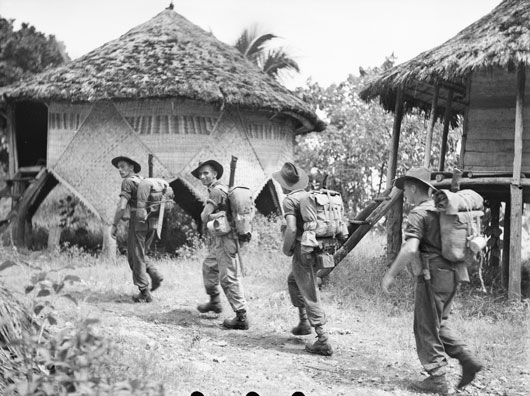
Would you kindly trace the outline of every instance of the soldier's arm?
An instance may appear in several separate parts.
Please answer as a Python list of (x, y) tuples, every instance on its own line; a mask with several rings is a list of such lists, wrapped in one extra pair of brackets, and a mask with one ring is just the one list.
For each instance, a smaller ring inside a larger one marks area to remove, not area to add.
[(111, 234), (114, 238), (116, 236), (117, 228), (117, 226), (119, 222), (122, 218), (125, 212), (127, 206), (128, 200), (126, 197), (120, 196), (120, 200), (119, 202), (115, 213), (113, 222), (111, 230)]
[(285, 217), (286, 221), (286, 228), (284, 232), (283, 246), (282, 249), (283, 253), (288, 256), (292, 256), (293, 255), (296, 238), (297, 229), (296, 226), (296, 217), (292, 215), (288, 215)]
[(415, 258), (417, 253), (419, 249), (420, 240), (418, 238), (410, 237), (405, 243), (400, 250), (396, 258), (382, 279), (381, 286), (384, 292), (388, 294), (388, 289), (394, 280), (396, 275), (406, 264), (410, 262)]
[(202, 212), (201, 213), (201, 219), (204, 225), (205, 224), (209, 221), (209, 216), (214, 212), (215, 208), (213, 204), (209, 202), (207, 202)]

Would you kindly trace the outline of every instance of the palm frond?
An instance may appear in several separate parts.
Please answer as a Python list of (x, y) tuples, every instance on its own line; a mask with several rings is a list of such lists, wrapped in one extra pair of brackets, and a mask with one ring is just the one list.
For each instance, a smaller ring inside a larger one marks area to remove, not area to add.
[(296, 61), (291, 58), (285, 51), (283, 48), (280, 48), (269, 51), (267, 55), (263, 60), (263, 68), (264, 72), (273, 77), (277, 79), (279, 70), (300, 72), (299, 66)]

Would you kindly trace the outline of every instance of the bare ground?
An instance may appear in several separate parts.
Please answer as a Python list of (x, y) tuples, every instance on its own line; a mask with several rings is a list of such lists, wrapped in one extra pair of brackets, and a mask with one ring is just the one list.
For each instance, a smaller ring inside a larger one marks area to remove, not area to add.
[[(179, 263), (164, 262), (159, 265), (166, 278), (160, 290), (154, 293), (155, 301), (150, 304), (133, 304), (129, 298), (134, 291), (127, 266), (122, 257), (118, 265), (97, 264), (69, 271), (82, 277), (83, 282), (70, 286), (68, 292), (79, 300), (77, 307), (67, 300), (58, 304), (61, 327), (67, 327), (86, 317), (99, 318), (98, 328), (114, 345), (110, 358), (113, 363), (107, 368), (117, 380), (134, 379), (163, 383), (168, 395), (191, 395), (195, 390), (205, 395), (245, 395), (252, 391), (260, 395), (292, 395), (297, 391), (307, 395), (414, 395), (407, 388), (410, 379), (421, 379), (423, 375), (415, 354), (411, 313), (398, 310), (387, 312), (366, 309), (364, 305), (347, 304), (332, 290), (324, 289), (323, 302), (329, 317), (328, 327), (335, 350), (333, 357), (312, 356), (303, 351), (305, 343), (314, 341), (314, 336), (295, 337), (288, 332), (297, 321), (296, 310), (291, 307), (284, 283), (286, 272), (270, 275), (283, 278), (275, 283), (259, 272), (244, 279), (249, 308), (251, 327), (249, 331), (229, 331), (219, 326), (223, 318), (233, 315), (227, 303), (223, 298), (224, 312), (220, 315), (200, 315), (194, 307), (205, 299), (200, 272), (200, 259)], [(456, 394), (465, 395), (528, 395), (530, 377), (526, 344), (528, 339), (496, 339), (486, 342), (471, 337), (474, 330), (463, 327), (469, 344), (487, 364), (474, 383)], [(460, 372), (457, 362), (449, 361), (450, 382), (456, 385)], [(485, 319), (484, 326), (495, 326)]]

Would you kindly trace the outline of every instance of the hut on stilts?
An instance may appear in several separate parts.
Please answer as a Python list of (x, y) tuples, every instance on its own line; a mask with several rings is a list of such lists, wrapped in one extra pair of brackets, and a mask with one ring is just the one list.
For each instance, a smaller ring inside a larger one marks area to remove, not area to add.
[[(234, 48), (218, 40), (177, 13), (170, 7), (122, 36), (67, 64), (42, 73), (0, 90), (0, 100), (7, 123), (10, 153), (9, 170), (16, 205), (12, 213), (12, 226), (15, 244), (24, 245), (31, 227), (31, 217), (51, 189), (60, 181), (100, 217), (106, 228), (104, 243), (109, 241), (108, 230), (118, 199), (120, 177), (109, 161), (117, 155), (127, 155), (137, 160), (142, 166), (144, 177), (151, 168), (153, 176), (168, 179), (175, 193), (175, 201), (199, 222), (206, 189), (189, 173), (200, 162), (213, 157), (227, 167), (233, 154), (239, 158), (235, 184), (248, 186), (254, 195), (257, 209), (265, 215), (279, 210), (277, 190), (270, 175), (286, 161), (292, 160), (294, 139), (297, 134), (323, 130), (325, 125), (306, 103), (248, 61)], [(221, 179), (227, 181), (229, 171)]]
[[(441, 188), (463, 188), (475, 190), (484, 197), (491, 211), (491, 229), (500, 230), (499, 217), (501, 202), (505, 203), (502, 255), (492, 255), (492, 265), (501, 265), (504, 284), (510, 297), (521, 298), (521, 241), (523, 204), (530, 201), (530, 103), (525, 97), (529, 91), (530, 51), (530, 0), (505, 0), (492, 11), (444, 43), (388, 70), (370, 82), (360, 94), (366, 101), (378, 98), (383, 107), (395, 114), (387, 181), (395, 179), (401, 122), (404, 113), (418, 108), (430, 117), (425, 144), (424, 166), (434, 170), (434, 184)], [(447, 170), (445, 164), (448, 130), (454, 123), (462, 123), (463, 129), (458, 169)], [(400, 244), (400, 227), (403, 207), (398, 199), (389, 216), (389, 251), (396, 251)], [(433, 128), (437, 120), (444, 122), (441, 142), (433, 142)], [(431, 161), (432, 145), (440, 143), (440, 161), (436, 164)], [(492, 236), (497, 238), (499, 233), (495, 231)]]

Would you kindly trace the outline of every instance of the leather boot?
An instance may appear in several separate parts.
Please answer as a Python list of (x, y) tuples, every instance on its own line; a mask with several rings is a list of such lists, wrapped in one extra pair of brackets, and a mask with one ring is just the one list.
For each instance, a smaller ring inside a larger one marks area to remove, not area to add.
[(150, 268), (146, 271), (151, 279), (151, 291), (154, 291), (160, 287), (162, 280), (163, 282), (163, 277), (160, 273), (156, 268)]
[(200, 304), (197, 306), (197, 310), (201, 313), (206, 313), (212, 311), (215, 313), (221, 313), (222, 311), (222, 307), (219, 294), (214, 294), (216, 295), (210, 295), (210, 301), (206, 303)]
[(246, 310), (238, 310), (240, 311), (236, 311), (236, 315), (234, 318), (230, 319), (225, 319), (223, 323), (224, 327), (229, 329), (248, 330), (249, 326), (248, 318), (247, 317)]
[(312, 329), (307, 316), (306, 309), (304, 308), (298, 308), (299, 310), (299, 322), (297, 326), (292, 328), (291, 332), (293, 335), (297, 335), (299, 336), (304, 335), (308, 335), (312, 333)]
[(132, 298), (134, 302), (139, 303), (148, 303), (152, 302), (152, 298), (149, 289), (140, 289), (140, 290), (139, 294), (133, 296)]
[(317, 334), (317, 341), (312, 344), (307, 344), (305, 348), (306, 351), (313, 354), (317, 354), (325, 356), (330, 356), (334, 353), (331, 345), (330, 345), (328, 337), (325, 331), (322, 326), (316, 326), (315, 330)]
[(411, 390), (420, 393), (429, 393), (438, 394), (444, 396), (449, 395), (449, 389), (445, 374), (440, 375), (431, 375), (427, 378), (422, 381), (416, 381), (411, 383), (410, 386)]
[(459, 360), (462, 367), (462, 375), (457, 387), (461, 388), (467, 385), (472, 382), (475, 378), (476, 374), (483, 368), (483, 365), (472, 357), (470, 356), (465, 356)]

